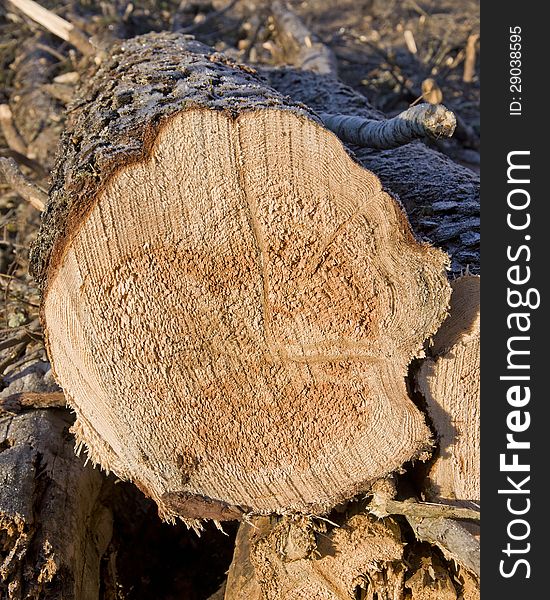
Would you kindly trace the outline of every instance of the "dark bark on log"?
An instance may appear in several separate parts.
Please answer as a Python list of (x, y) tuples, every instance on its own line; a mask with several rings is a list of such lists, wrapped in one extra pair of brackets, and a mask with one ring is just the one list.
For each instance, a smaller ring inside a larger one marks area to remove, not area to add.
[[(0, 403), (0, 595), (8, 600), (60, 600), (97, 600), (99, 593), (100, 560), (110, 540), (112, 524), (111, 510), (102, 503), (105, 480), (103, 475), (75, 455), (68, 431), (73, 419), (66, 409), (28, 409), (29, 399), (18, 398), (13, 401), (8, 398)], [(57, 393), (54, 402), (60, 401)], [(34, 397), (33, 402), (41, 401)]]
[[(403, 147), (383, 151), (366, 148), (352, 147), (353, 152), (362, 165), (376, 174), (388, 190), (397, 196), (405, 208), (413, 229), (420, 238), (426, 239), (447, 252), (451, 257), (451, 272), (457, 275), (467, 270), (473, 273), (478, 272), (480, 267), (479, 244), (479, 176), (470, 170), (457, 164), (442, 154), (429, 148), (421, 142), (414, 142)], [(327, 112), (358, 116), (369, 119), (384, 119), (383, 115), (369, 104), (367, 99), (341, 82), (315, 73), (288, 68), (278, 69), (262, 69), (261, 72), (275, 89), (307, 105), (318, 113)]]
[[(387, 189), (397, 196), (405, 208), (414, 231), (421, 239), (425, 239), (442, 248), (451, 256), (451, 270), (456, 276), (468, 270), (473, 273), (479, 272), (479, 176), (419, 142), (414, 142), (405, 147), (383, 151), (366, 148), (351, 147), (361, 164), (378, 175)], [(369, 119), (381, 120), (385, 117), (370, 105), (367, 99), (338, 80), (309, 71), (300, 71), (293, 68), (275, 69), (258, 69), (271, 86), (285, 95), (305, 104), (319, 113), (335, 113), (358, 116)], [(175, 109), (167, 97), (158, 108), (158, 119), (161, 119)], [(39, 263), (46, 259), (37, 256), (31, 268), (39, 280), (42, 267)], [(103, 107), (103, 123), (109, 116), (107, 107)], [(74, 154), (82, 159), (84, 153), (77, 150)], [(138, 131), (133, 135), (134, 139), (145, 133)], [(50, 104), (53, 99), (42, 90)], [(44, 251), (46, 256), (51, 239), (45, 246)], [(26, 120), (24, 114), (17, 122)], [(91, 177), (95, 173), (90, 164)], [(257, 79), (250, 74), (251, 80)]]

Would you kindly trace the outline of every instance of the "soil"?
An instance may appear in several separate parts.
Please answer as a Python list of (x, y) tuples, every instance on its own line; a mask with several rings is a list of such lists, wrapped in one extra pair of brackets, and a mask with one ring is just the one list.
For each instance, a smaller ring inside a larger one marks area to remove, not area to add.
[[(479, 67), (479, 39), (473, 81), (464, 82), (465, 49), (470, 36), (479, 34), (479, 3), (474, 0), (341, 0), (332, 3), (327, 0), (290, 1), (290, 5), (312, 31), (335, 52), (340, 76), (345, 82), (368, 97), (373, 105), (392, 117), (420, 99), (429, 79), (435, 92), (440, 91), (443, 103), (457, 113), (460, 123), (454, 139), (432, 143), (440, 150), (473, 170), (479, 170), (479, 110), (480, 90)], [(104, 600), (132, 600), (186, 598), (190, 600), (208, 598), (221, 584), (231, 560), (236, 523), (225, 524), (225, 534), (210, 524), (200, 537), (182, 525), (161, 524), (153, 504), (131, 485), (119, 483), (117, 487), (114, 538), (103, 562)], [(81, 58), (77, 51), (3, 3), (0, 7), (0, 103), (11, 105), (15, 125), (29, 148), (36, 148), (25, 157), (12, 150), (0, 130), (0, 156), (14, 156), (26, 176), (47, 190), (51, 158), (74, 82), (70, 75), (78, 71)], [(101, 40), (131, 36), (153, 30), (173, 29), (193, 33), (198, 39), (232, 55), (243, 62), (273, 64), (272, 39), (273, 27), (269, 19), (269, 3), (261, 0), (214, 1), (90, 0), (41, 0), (41, 4)], [(49, 372), (38, 319), (39, 295), (28, 273), (28, 251), (39, 225), (40, 213), (16, 194), (4, 181), (0, 181), (0, 345), (0, 389), (15, 385), (24, 371)], [(37, 72), (45, 79), (36, 84), (39, 92), (50, 99), (25, 103), (25, 96)], [(25, 42), (34, 50), (31, 74), (24, 77), (21, 57)]]

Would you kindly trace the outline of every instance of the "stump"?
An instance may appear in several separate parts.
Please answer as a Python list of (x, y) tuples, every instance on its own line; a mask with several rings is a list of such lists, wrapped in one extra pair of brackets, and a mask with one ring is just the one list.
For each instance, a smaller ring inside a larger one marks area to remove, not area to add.
[(157, 502), (163, 519), (235, 519), (245, 512), (322, 512), (365, 489), (371, 481), (422, 455), (431, 442), (423, 416), (409, 399), (405, 384), (406, 368), (445, 317), (449, 296), (446, 254), (415, 239), (401, 206), (383, 189), (377, 177), (354, 162), (338, 139), (306, 108), (268, 87), (250, 68), (238, 65), (187, 37), (174, 34), (150, 34), (117, 44), (105, 62), (89, 75), (71, 107), (43, 225), (32, 255), (32, 268), (43, 289), (42, 316), (52, 368), (78, 418), (74, 431), (94, 462), (135, 483)]

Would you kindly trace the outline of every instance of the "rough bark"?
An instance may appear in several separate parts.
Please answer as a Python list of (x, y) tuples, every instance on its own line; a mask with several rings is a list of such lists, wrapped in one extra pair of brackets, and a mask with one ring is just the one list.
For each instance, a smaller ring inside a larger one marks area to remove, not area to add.
[[(472, 273), (477, 273), (480, 267), (479, 244), (480, 203), (479, 198), (479, 176), (473, 172), (420, 142), (414, 142), (405, 146), (391, 150), (377, 150), (352, 146), (353, 153), (363, 166), (377, 175), (385, 187), (398, 197), (406, 210), (410, 223), (416, 235), (444, 249), (451, 257), (452, 274), (459, 275), (468, 270)], [(261, 69), (262, 73), (272, 87), (296, 100), (304, 103), (318, 113), (337, 113), (345, 115), (354, 115), (368, 119), (382, 120), (384, 116), (370, 105), (365, 97), (336, 79), (311, 72), (288, 68), (278, 69)]]
[(421, 455), (429, 440), (423, 418), (410, 401), (403, 382), (407, 366), (445, 316), (448, 296), (443, 253), (415, 241), (403, 212), (372, 175), (351, 160), (335, 136), (323, 128), (307, 108), (272, 90), (247, 67), (239, 66), (182, 35), (152, 34), (121, 43), (86, 81), (71, 108), (44, 222), (32, 256), (33, 270), (44, 287), (43, 316), (51, 363), (78, 417), (74, 430), (94, 461), (135, 482), (158, 502), (163, 517), (233, 519), (243, 511), (323, 511), (366, 488), (368, 482)]
[(100, 584), (100, 560), (111, 537), (112, 516), (110, 510), (101, 502), (105, 477), (75, 455), (68, 431), (73, 419), (67, 410), (59, 408), (33, 409), (32, 404), (47, 405), (59, 402), (59, 395), (54, 393), (53, 400), (45, 394), (11, 396), (0, 400), (0, 596), (9, 600), (35, 599), (46, 600), (98, 600)]

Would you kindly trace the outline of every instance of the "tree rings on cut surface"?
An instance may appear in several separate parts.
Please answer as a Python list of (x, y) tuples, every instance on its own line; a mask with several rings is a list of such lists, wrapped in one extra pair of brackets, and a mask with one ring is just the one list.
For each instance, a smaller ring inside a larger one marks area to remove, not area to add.
[[(64, 139), (65, 161), (59, 165), (44, 225), (33, 255), (34, 267), (44, 286), (42, 310), (51, 362), (57, 378), (77, 415), (76, 434), (96, 463), (135, 483), (157, 501), (163, 518), (234, 518), (242, 512), (324, 511), (426, 450), (430, 435), (423, 416), (408, 398), (405, 382), (408, 364), (445, 318), (449, 296), (445, 253), (414, 240), (404, 213), (374, 175), (353, 162), (338, 139), (305, 110), (266, 86), (257, 76), (179, 35), (153, 34), (125, 42), (85, 85), (72, 113)], [(110, 112), (92, 140), (85, 124)]]

